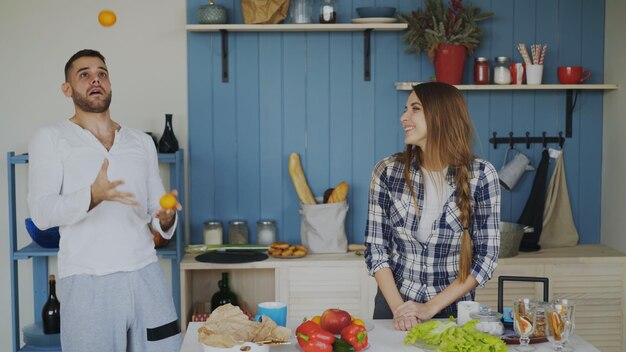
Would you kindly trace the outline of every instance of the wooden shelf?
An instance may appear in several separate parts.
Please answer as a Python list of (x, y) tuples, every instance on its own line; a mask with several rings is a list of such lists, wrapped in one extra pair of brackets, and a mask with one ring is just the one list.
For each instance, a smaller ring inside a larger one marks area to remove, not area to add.
[(216, 32), (222, 30), (233, 32), (323, 32), (346, 31), (361, 31), (369, 29), (380, 31), (400, 31), (407, 28), (407, 23), (369, 23), (365, 24), (343, 23), (337, 24), (270, 24), (264, 25), (242, 24), (218, 24), (214, 25), (208, 24), (190, 24), (186, 26), (187, 31), (194, 32)]
[(222, 79), (225, 84), (229, 81), (228, 56), (228, 32), (342, 32), (351, 32), (362, 31), (364, 36), (364, 81), (371, 81), (371, 31), (399, 31), (404, 30), (408, 27), (408, 23), (340, 23), (338, 24), (274, 24), (262, 25), (240, 24), (220, 24), (216, 25), (204, 24), (188, 24), (186, 27), (189, 32), (220, 32), (221, 36)]
[[(488, 85), (455, 85), (460, 90), (565, 90), (569, 89), (582, 90), (612, 90), (619, 89), (619, 85), (615, 84), (574, 84), (570, 85), (560, 84), (522, 85), (504, 85), (490, 84)], [(396, 82), (395, 86), (397, 90), (411, 90), (413, 85), (425, 82), (412, 82)]]

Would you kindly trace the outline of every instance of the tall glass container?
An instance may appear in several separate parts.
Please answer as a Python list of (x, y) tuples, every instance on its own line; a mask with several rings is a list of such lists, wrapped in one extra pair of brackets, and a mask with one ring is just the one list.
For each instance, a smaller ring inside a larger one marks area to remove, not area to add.
[(229, 244), (248, 244), (249, 239), (249, 235), (247, 226), (247, 222), (242, 220), (233, 220), (229, 222), (228, 231), (228, 238)]
[(223, 244), (223, 228), (221, 222), (216, 220), (212, 220), (204, 223), (204, 232), (203, 230), (204, 238), (204, 243), (210, 245), (218, 245)]
[(256, 228), (256, 236), (257, 244), (262, 245), (270, 245), (276, 241), (276, 222), (269, 220), (261, 220), (257, 221)]

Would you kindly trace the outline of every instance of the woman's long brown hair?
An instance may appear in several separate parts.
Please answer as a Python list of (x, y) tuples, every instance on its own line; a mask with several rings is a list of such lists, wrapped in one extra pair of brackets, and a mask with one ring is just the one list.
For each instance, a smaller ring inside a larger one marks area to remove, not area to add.
[(470, 232), (472, 215), (472, 206), (469, 182), (471, 175), (470, 168), (475, 157), (472, 148), (474, 132), (470, 116), (462, 93), (455, 87), (444, 83), (430, 82), (414, 86), (413, 90), (422, 104), (427, 128), (427, 139), (425, 152), (416, 146), (407, 145), (403, 157), (405, 181), (417, 207), (417, 201), (410, 177), (410, 172), (413, 162), (417, 161), (419, 165), (423, 164), (424, 158), (434, 167), (447, 166), (456, 169), (456, 201), (460, 211), (460, 218), (463, 228), (462, 233), (459, 270), (459, 277), (463, 282), (470, 275), (473, 255), (472, 242)]

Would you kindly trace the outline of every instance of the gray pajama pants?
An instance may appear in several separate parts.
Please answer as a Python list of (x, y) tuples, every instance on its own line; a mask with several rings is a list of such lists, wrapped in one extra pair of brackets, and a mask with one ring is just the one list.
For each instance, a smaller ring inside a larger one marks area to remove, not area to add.
[(77, 275), (61, 279), (59, 283), (59, 299), (61, 303), (61, 335), (62, 351), (70, 352), (179, 352), (182, 340), (177, 317), (170, 291), (159, 264), (154, 262), (139, 270), (131, 272), (121, 272), (103, 276)]

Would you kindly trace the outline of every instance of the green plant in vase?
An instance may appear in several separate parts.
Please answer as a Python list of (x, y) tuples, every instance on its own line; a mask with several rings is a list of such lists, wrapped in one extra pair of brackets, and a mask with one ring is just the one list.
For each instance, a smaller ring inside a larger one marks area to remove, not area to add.
[(400, 19), (408, 24), (408, 29), (402, 40), (408, 44), (406, 51), (418, 55), (423, 51), (427, 53), (430, 61), (435, 63), (435, 71), (438, 81), (454, 84), (460, 84), (466, 55), (471, 55), (473, 51), (479, 44), (484, 32), (478, 23), (495, 15), (491, 12), (483, 12), (477, 7), (470, 3), (463, 5), (462, 0), (449, 0), (449, 6), (444, 6), (444, 0), (425, 0), (424, 10), (418, 8), (410, 13), (397, 15)]

